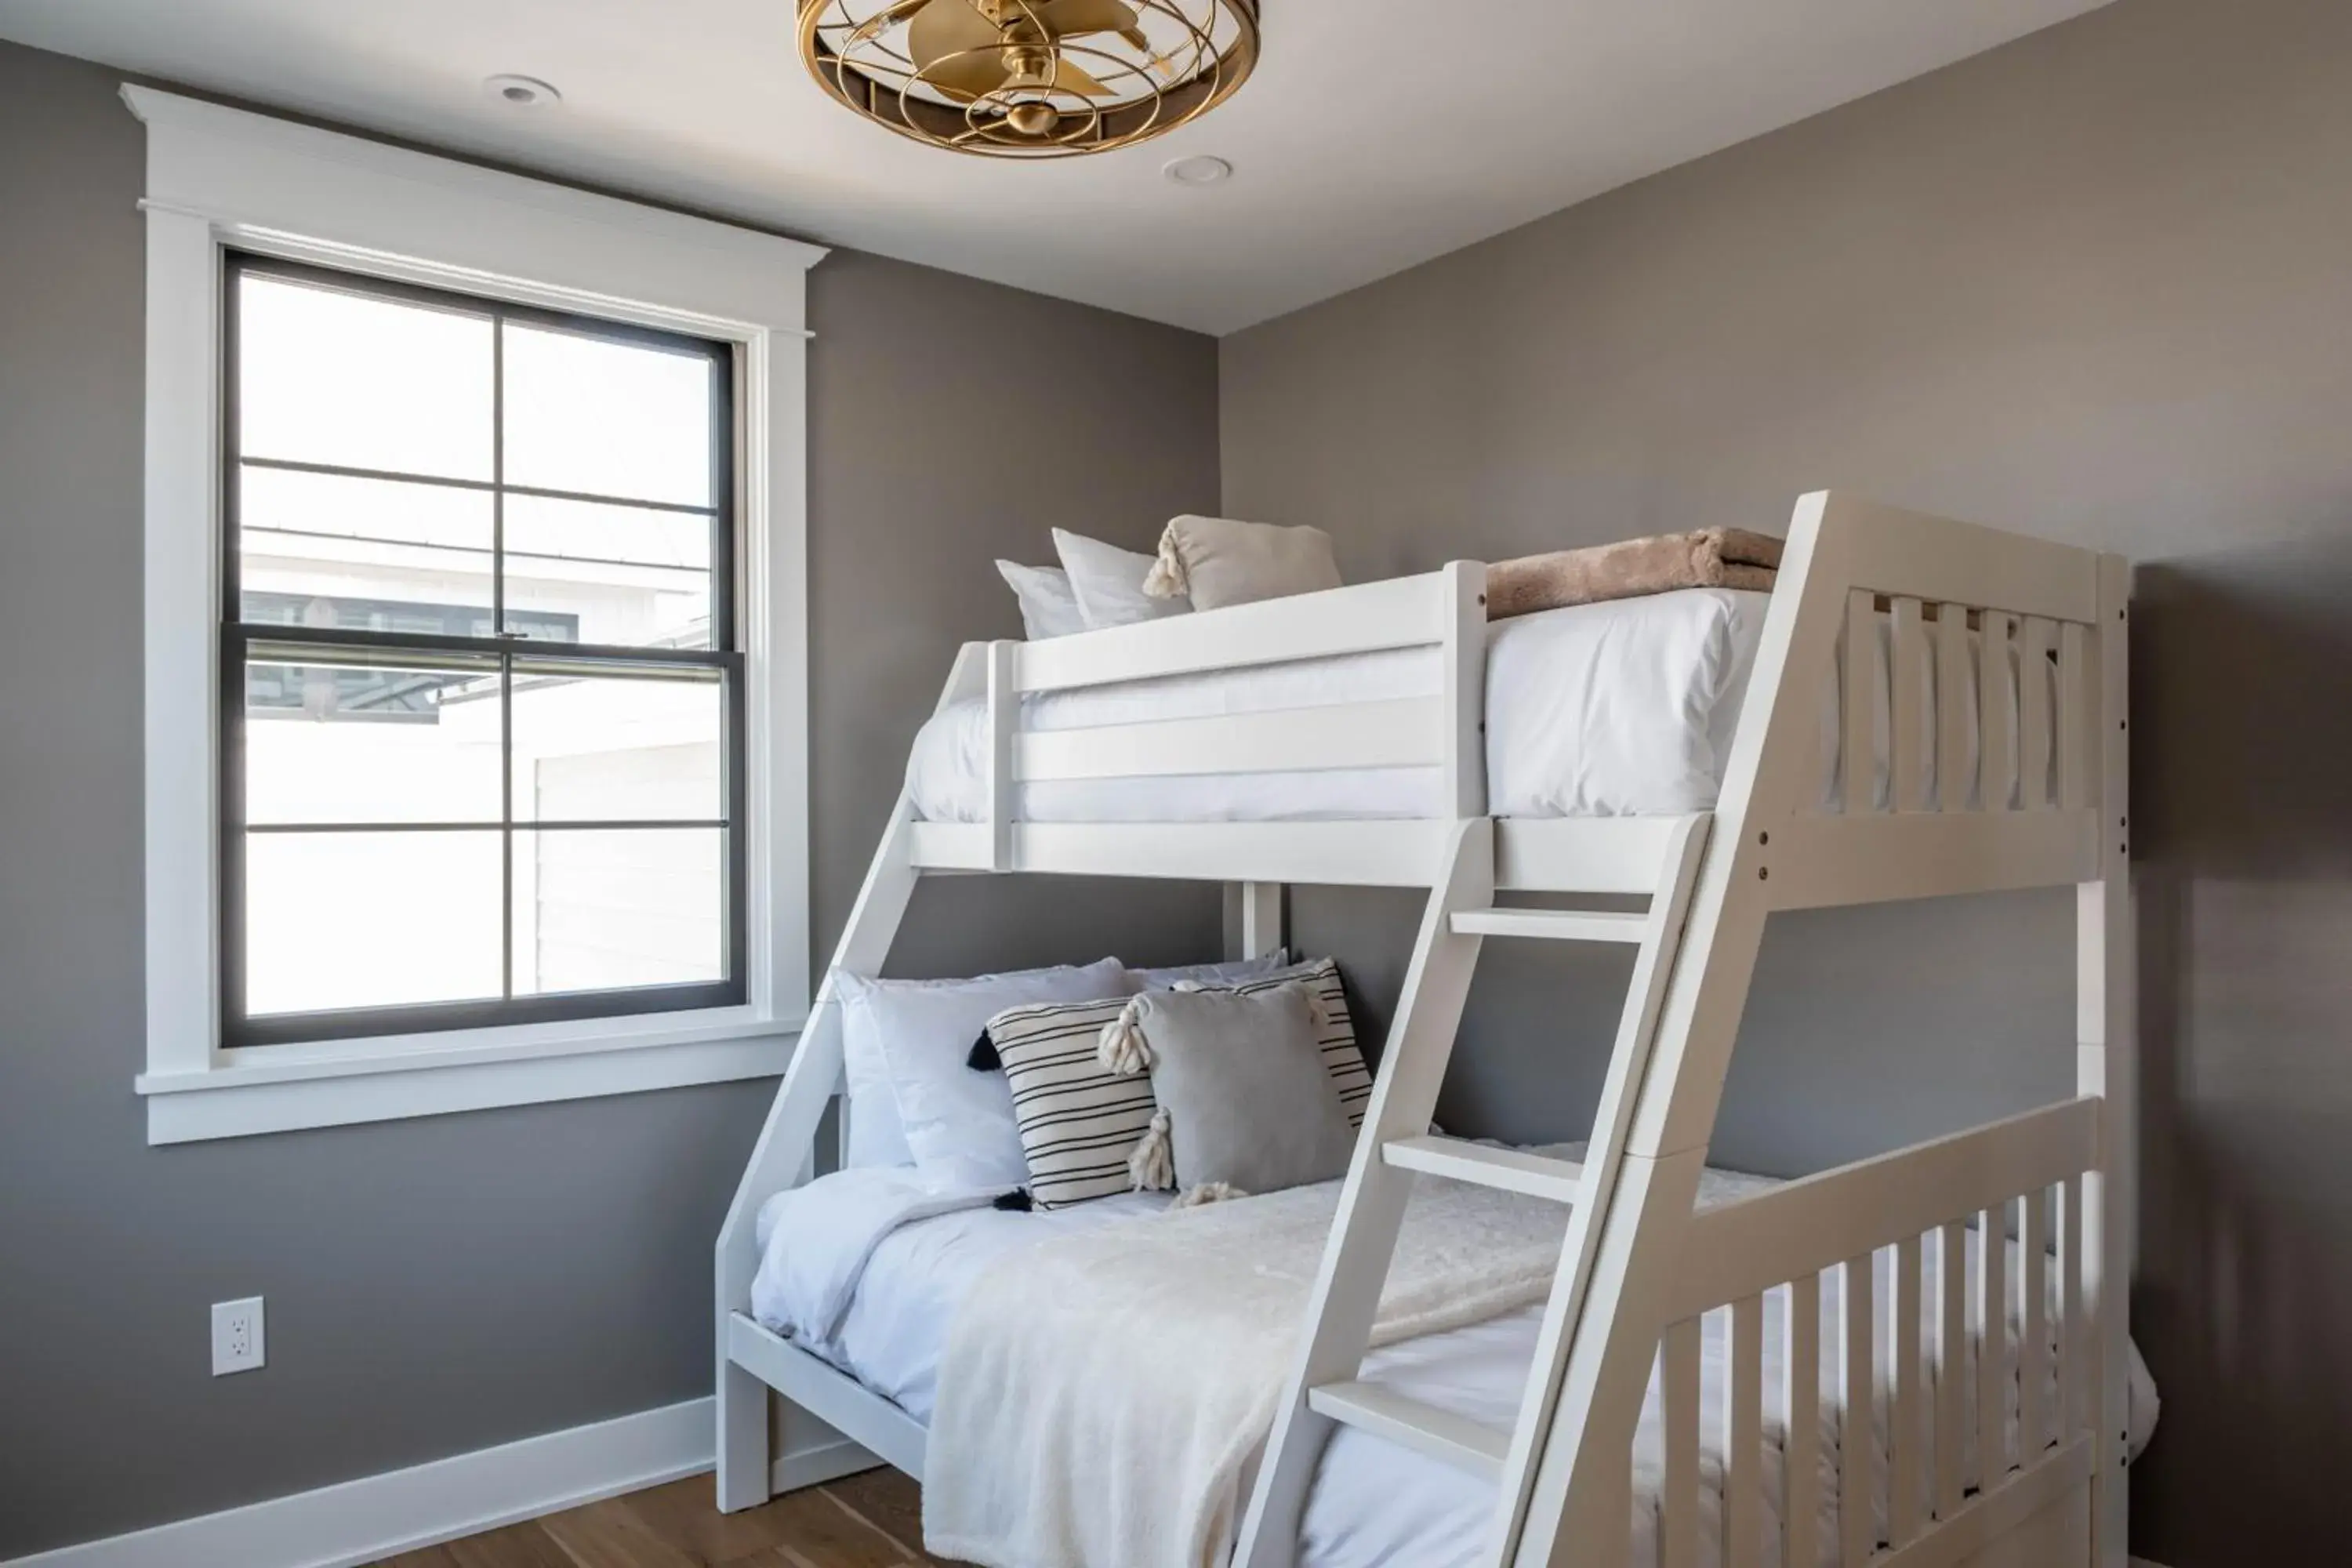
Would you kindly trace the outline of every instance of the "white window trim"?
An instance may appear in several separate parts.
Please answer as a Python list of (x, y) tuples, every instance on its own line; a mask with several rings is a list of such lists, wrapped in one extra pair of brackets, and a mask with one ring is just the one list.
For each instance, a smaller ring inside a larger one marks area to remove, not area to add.
[[(148, 1102), (150, 1143), (174, 1142), (769, 1076), (782, 1071), (808, 1009), (805, 274), (826, 252), (808, 245), (129, 85), (122, 95), (148, 131), (144, 569), (147, 1068), (135, 1084)], [(221, 254), (223, 246), (627, 321), (741, 345), (741, 607), (747, 687), (749, 1001), (740, 1007), (234, 1050), (219, 1044), (217, 980), (217, 637)]]

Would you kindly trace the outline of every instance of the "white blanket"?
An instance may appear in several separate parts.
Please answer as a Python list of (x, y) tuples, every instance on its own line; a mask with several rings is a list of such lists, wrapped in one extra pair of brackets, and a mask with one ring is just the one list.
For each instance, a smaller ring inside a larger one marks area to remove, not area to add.
[[(965, 1299), (948, 1339), (926, 1461), (924, 1533), (929, 1552), (1001, 1568), (1213, 1568), (1230, 1553), (1245, 1469), (1269, 1431), (1298, 1343), (1315, 1272), (1332, 1221), (1339, 1183), (1184, 1210), (1024, 1247), (981, 1278)], [(1417, 1183), (1371, 1338), (1376, 1345), (1475, 1322), (1540, 1299), (1548, 1287), (1567, 1221), (1564, 1206), (1440, 1180)]]
[(875, 1248), (900, 1227), (941, 1215), (989, 1205), (992, 1194), (974, 1191), (939, 1191), (925, 1186), (911, 1165), (847, 1169), (775, 1194), (763, 1204), (754, 1224), (761, 1261), (751, 1288), (752, 1312), (758, 1321), (791, 1331), (820, 1352), (832, 1342), (852, 1302)]

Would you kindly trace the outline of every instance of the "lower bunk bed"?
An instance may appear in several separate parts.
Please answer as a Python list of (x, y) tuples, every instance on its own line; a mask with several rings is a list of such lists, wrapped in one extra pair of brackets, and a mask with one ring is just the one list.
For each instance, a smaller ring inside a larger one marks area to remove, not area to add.
[[(1244, 1247), (1247, 1271), (1303, 1304), (1339, 1184), (1177, 1211), (1164, 1194), (1131, 1194), (1049, 1212), (1005, 1212), (985, 1194), (940, 1194), (899, 1167), (840, 1171), (774, 1195), (761, 1210), (751, 1317), (762, 1330), (887, 1402), (923, 1435), (917, 1474), (934, 1470), (929, 1433), (943, 1409), (956, 1429), (958, 1475), (928, 1475), (929, 1550), (989, 1562), (1122, 1562), (1138, 1567), (1222, 1560), (1280, 1387), (1276, 1370), (1258, 1405), (1222, 1398), (1186, 1358), (1247, 1366), (1265, 1336), (1214, 1310), (1242, 1292), (1217, 1274)], [(1391, 1289), (1428, 1298), (1377, 1337), (1360, 1382), (1487, 1431), (1509, 1427), (1537, 1350), (1541, 1293), (1566, 1221), (1559, 1205), (1524, 1198), (1463, 1211), (1458, 1184), (1426, 1180), (1432, 1226), (1475, 1229), (1478, 1262), (1458, 1249)], [(1341, 1425), (1318, 1460), (1298, 1527), (1299, 1568), (1465, 1567), (1492, 1560), (1496, 1492), (1492, 1471)], [(1685, 1413), (1666, 1397), (1666, 1356), (1654, 1372), (1633, 1446), (1627, 1563), (1647, 1568), (1727, 1563), (1722, 1528), (1738, 1327), (1728, 1307), (1698, 1320), (1696, 1402)], [(1995, 1287), (2011, 1309), (1990, 1384), (1979, 1364), (1983, 1342), (1981, 1240), (1960, 1249), (1962, 1300), (1977, 1305), (1958, 1353), (1965, 1491), (1981, 1489), (1980, 1390), (2001, 1387), (2004, 1472), (2029, 1421), (2047, 1450), (2059, 1434), (2060, 1271), (2042, 1268), (2042, 1353), (2029, 1352), (2021, 1293)], [(1898, 1247), (1874, 1255), (1870, 1416), (1872, 1545), (1888, 1541), (1890, 1437), (1902, 1407), (1891, 1313), (1906, 1299)], [(1780, 1563), (1789, 1408), (1784, 1355), (1791, 1288), (1762, 1296), (1759, 1466), (1764, 1506), (1760, 1562)], [(1842, 1561), (1841, 1455), (1848, 1412), (1838, 1366), (1822, 1363), (1813, 1501), (1820, 1565)], [(1918, 1331), (1934, 1383), (1951, 1382), (1954, 1361), (1938, 1338), (1944, 1252), (1930, 1247), (1920, 1258)], [(1159, 1288), (1132, 1266), (1153, 1226), (1197, 1273), (1190, 1294), (1138, 1310), (1139, 1296)], [(2130, 1353), (2128, 1453), (2138, 1454), (2157, 1417), (2156, 1389), (2135, 1348)], [(1700, 1187), (1703, 1212), (1783, 1187), (1774, 1179), (1711, 1168)], [(1821, 1342), (1838, 1342), (1846, 1306), (1833, 1270), (1818, 1293)], [(1675, 1478), (1670, 1427), (1696, 1415), (1696, 1476)], [(1661, 1495), (1677, 1479), (1696, 1489), (1684, 1542)], [(1998, 1279), (2029, 1279), (2020, 1239), (2008, 1238)], [(1010, 1400), (1018, 1411), (992, 1424), (989, 1409)], [(1573, 1163), (1580, 1143), (1541, 1152)], [(1243, 1319), (1273, 1298), (1234, 1303)], [(1174, 1539), (1171, 1521), (1209, 1540)], [(1272, 1314), (1275, 1340), (1296, 1310)]]

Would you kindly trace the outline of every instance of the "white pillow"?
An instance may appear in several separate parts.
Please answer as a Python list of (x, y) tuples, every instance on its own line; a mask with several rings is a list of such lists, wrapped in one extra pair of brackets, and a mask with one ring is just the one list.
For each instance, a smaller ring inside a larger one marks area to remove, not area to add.
[(1000, 559), (994, 564), (1015, 595), (1023, 618), (1025, 637), (1030, 640), (1040, 640), (1081, 632), (1087, 628), (1076, 600), (1069, 574), (1061, 569), (1033, 567)]
[(1081, 615), (1088, 630), (1130, 624), (1191, 611), (1191, 600), (1182, 596), (1161, 598), (1145, 595), (1142, 583), (1154, 565), (1153, 556), (1126, 550), (1056, 528), (1052, 534)]
[(1212, 987), (1232, 986), (1289, 967), (1287, 950), (1279, 948), (1270, 953), (1252, 959), (1150, 969), (1129, 969), (1129, 973), (1136, 987), (1142, 990), (1167, 990), (1185, 983)]
[(916, 1163), (926, 1184), (939, 1189), (1007, 1190), (1023, 1185), (1027, 1170), (1007, 1085), (1002, 1074), (974, 1072), (965, 1064), (972, 1045), (991, 1017), (1007, 1008), (1029, 1004), (1087, 1001), (1131, 992), (1123, 964), (1108, 957), (1094, 963), (953, 980), (902, 981), (838, 977), (844, 1009), (845, 1063), (851, 1106), (849, 1165)]

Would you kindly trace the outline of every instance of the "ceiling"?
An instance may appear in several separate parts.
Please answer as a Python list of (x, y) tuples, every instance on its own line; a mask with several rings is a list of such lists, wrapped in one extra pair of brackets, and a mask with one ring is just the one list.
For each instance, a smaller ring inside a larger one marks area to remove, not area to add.
[[(2105, 0), (1263, 0), (1264, 62), (1235, 98), (1202, 121), (1150, 143), (1100, 156), (1028, 164), (954, 155), (911, 144), (824, 100), (796, 58), (789, 0), (0, 0), (0, 36), (225, 94), (1219, 334), (1340, 292), (1604, 191), (2095, 8)], [(482, 80), (502, 71), (543, 78), (562, 91), (560, 106), (523, 110), (491, 100)], [(1202, 189), (1161, 178), (1167, 160), (1202, 152), (1229, 159), (1234, 178)]]

